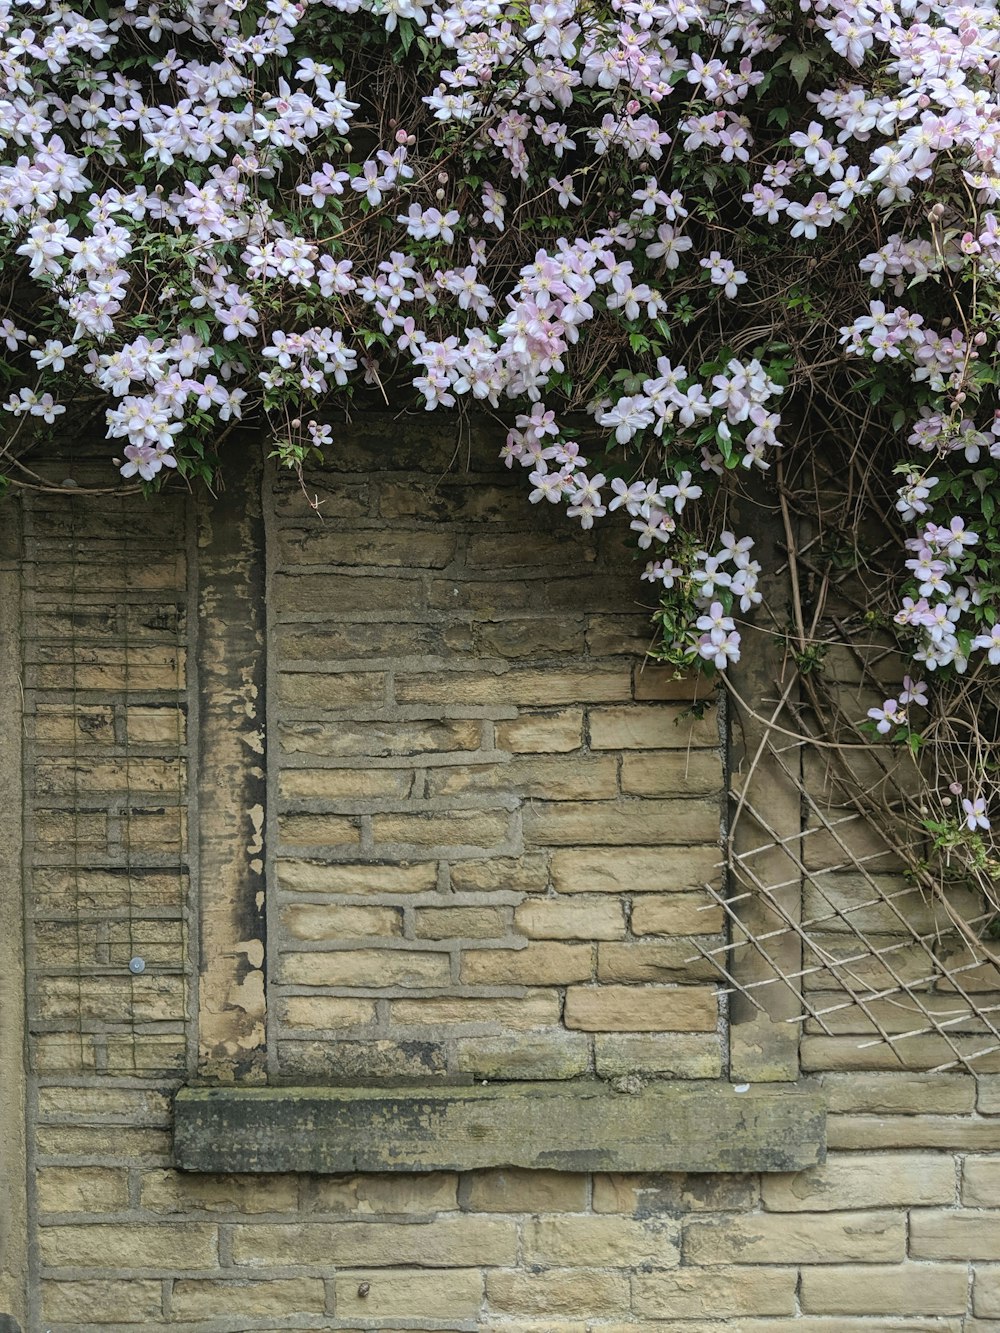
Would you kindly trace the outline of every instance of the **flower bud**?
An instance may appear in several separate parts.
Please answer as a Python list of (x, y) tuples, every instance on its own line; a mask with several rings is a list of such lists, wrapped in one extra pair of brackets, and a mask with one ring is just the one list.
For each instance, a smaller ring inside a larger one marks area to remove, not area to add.
[(435, 199), (439, 202), (444, 201), (446, 195), (444, 189), (440, 188), (435, 191)]
[(439, 171), (437, 178), (439, 184), (444, 185), (448, 183), (449, 175), (446, 171)]
[(395, 135), (395, 142), (399, 145), (406, 145), (409, 139), (411, 138), (404, 129), (397, 129)]
[(955, 394), (954, 401), (957, 405), (961, 405), (966, 401), (967, 395), (961, 391)]
[(974, 345), (980, 347), (986, 344), (987, 340), (987, 336), (985, 332), (979, 331), (972, 340)]
[(407, 146), (411, 146), (415, 145), (416, 141), (416, 136), (411, 133), (407, 135), (405, 142), (406, 142)]
[(298, 429), (302, 427), (302, 422), (300, 418), (295, 418), (290, 422), (292, 429)]

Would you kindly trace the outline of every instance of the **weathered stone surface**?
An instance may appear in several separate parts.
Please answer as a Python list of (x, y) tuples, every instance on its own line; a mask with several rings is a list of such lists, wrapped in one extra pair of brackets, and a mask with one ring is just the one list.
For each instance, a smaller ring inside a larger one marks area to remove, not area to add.
[[(320, 1172), (468, 1169), (489, 1166), (532, 1166), (560, 1170), (784, 1170), (814, 1164), (823, 1153), (823, 1115), (817, 1096), (796, 1090), (756, 1088), (742, 1095), (721, 1084), (656, 1084), (633, 1096), (620, 1096), (603, 1085), (531, 1083), (436, 1090), (290, 1089), (182, 1089), (175, 1100), (175, 1157), (182, 1170), (305, 1171)], [(708, 1122), (714, 1127), (711, 1137), (702, 1132)]]
[(953, 1159), (940, 1154), (892, 1153), (875, 1155), (831, 1154), (823, 1165), (791, 1176), (775, 1175), (761, 1182), (765, 1207), (781, 1212), (815, 1211), (872, 1207), (903, 1207), (949, 1203), (955, 1199), (955, 1173)]
[(923, 1316), (961, 1314), (965, 1311), (968, 1288), (968, 1273), (965, 1264), (907, 1264), (892, 1266), (866, 1265), (810, 1267), (803, 1269), (800, 1297), (802, 1311), (811, 1314), (842, 1314), (876, 1316), (891, 1316), (915, 1314)]
[(906, 1224), (904, 1215), (885, 1212), (819, 1213), (811, 1216), (770, 1214), (691, 1223), (684, 1229), (684, 1257), (687, 1262), (702, 1264), (734, 1263), (747, 1264), (798, 1263), (813, 1264), (902, 1261), (906, 1247)]

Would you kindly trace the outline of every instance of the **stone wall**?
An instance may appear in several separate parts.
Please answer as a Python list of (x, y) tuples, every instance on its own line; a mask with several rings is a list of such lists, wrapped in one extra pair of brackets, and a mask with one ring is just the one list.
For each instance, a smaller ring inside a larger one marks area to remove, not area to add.
[[(646, 622), (634, 570), (615, 537), (575, 534), (550, 510), (527, 507), (521, 483), (478, 451), (456, 456), (420, 423), (370, 425), (344, 440), (332, 472), (307, 480), (323, 522), (286, 479), (265, 490), (267, 589), (266, 711), (259, 708), (254, 623), (214, 595), (227, 579), (252, 591), (258, 524), (240, 526), (241, 556), (219, 544), (219, 519), (178, 499), (145, 504), (49, 493), (25, 505), (22, 555), (24, 756), (29, 1271), (23, 1274), (17, 1238), (3, 1238), (9, 1313), (30, 1333), (100, 1330), (456, 1329), (496, 1333), (617, 1333), (640, 1328), (709, 1333), (992, 1333), (1000, 1332), (1000, 1076), (926, 1072), (938, 1051), (916, 1047), (907, 1070), (886, 1046), (858, 1048), (864, 1034), (804, 1035), (807, 1073), (828, 1098), (828, 1162), (799, 1175), (592, 1175), (502, 1170), (402, 1176), (186, 1176), (171, 1167), (171, 1094), (201, 1074), (316, 1080), (729, 1076), (727, 1032), (690, 932), (710, 945), (721, 923), (699, 888), (717, 861), (722, 767), (715, 716), (685, 717), (687, 688), (642, 663)], [(251, 788), (223, 781), (195, 740), (217, 732), (236, 732), (250, 783), (265, 782), (267, 809), (229, 827), (224, 801)], [(253, 876), (211, 839), (233, 835), (267, 882), (266, 909)], [(3, 1167), (16, 1205), (15, 1133), (5, 1131)]]

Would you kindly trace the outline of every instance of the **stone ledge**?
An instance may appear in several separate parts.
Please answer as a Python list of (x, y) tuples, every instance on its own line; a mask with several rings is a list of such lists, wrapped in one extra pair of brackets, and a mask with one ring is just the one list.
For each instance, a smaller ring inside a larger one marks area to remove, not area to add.
[(601, 1082), (517, 1083), (435, 1088), (224, 1087), (180, 1089), (175, 1098), (174, 1157), (178, 1169), (211, 1173), (298, 1172), (317, 1174), (408, 1172), (513, 1167), (585, 1172), (789, 1172), (816, 1165), (825, 1158), (825, 1110), (821, 1094), (797, 1084), (759, 1085), (741, 1093), (722, 1082), (666, 1082), (649, 1085), (636, 1094), (620, 1094)]

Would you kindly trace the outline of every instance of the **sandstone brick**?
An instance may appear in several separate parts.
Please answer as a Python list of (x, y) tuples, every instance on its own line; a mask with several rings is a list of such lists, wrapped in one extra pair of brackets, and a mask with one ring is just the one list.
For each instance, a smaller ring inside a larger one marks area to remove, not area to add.
[(434, 889), (437, 884), (437, 869), (434, 864), (425, 862), (413, 864), (402, 862), (384, 865), (325, 864), (317, 861), (280, 860), (276, 869), (280, 889), (290, 892), (323, 893), (340, 893), (360, 896), (419, 893)]
[(41, 1285), (43, 1312), (46, 1321), (63, 1323), (98, 1324), (116, 1323), (147, 1325), (162, 1314), (162, 1283), (158, 1280), (122, 1279), (109, 1280), (67, 1281), (44, 1281)]
[[(688, 981), (712, 981), (718, 978), (718, 970), (712, 961), (700, 954), (690, 937), (672, 940), (614, 943), (601, 942), (598, 948), (597, 978), (603, 982)], [(704, 947), (722, 946), (723, 941), (721, 936), (701, 938)]]
[(973, 1111), (976, 1099), (976, 1079), (970, 1075), (963, 1074), (886, 1072), (867, 1074), (859, 1073), (822, 1075), (820, 1081), (830, 1114), (861, 1112), (884, 1115), (957, 1113)]
[(483, 860), (465, 860), (452, 864), (450, 871), (452, 889), (461, 892), (493, 891), (540, 892), (546, 888), (549, 877), (546, 859), (542, 854), (535, 853), (519, 857), (494, 857)]
[(719, 1078), (722, 1072), (722, 1048), (717, 1034), (696, 1034), (678, 1032), (641, 1034), (616, 1032), (597, 1034), (594, 1039), (595, 1070), (600, 1077), (611, 1078), (631, 1074), (681, 1078)]
[(330, 722), (280, 722), (277, 729), (282, 753), (328, 758), (346, 758), (360, 756), (375, 758), (404, 757), (476, 750), (481, 742), (482, 722), (473, 719), (400, 722), (374, 721), (355, 723), (342, 721)]
[(108, 1036), (106, 1046), (107, 1073), (115, 1075), (160, 1074), (175, 1075), (185, 1070), (187, 1058), (186, 1040), (183, 1034), (131, 1034), (127, 1036)]
[(411, 793), (415, 776), (409, 769), (393, 769), (317, 768), (295, 769), (282, 767), (279, 773), (279, 796), (288, 800), (310, 799), (329, 802), (373, 798), (407, 798)]
[(470, 907), (420, 908), (414, 912), (414, 933), (417, 938), (438, 939), (481, 939), (502, 937), (508, 934), (510, 921), (510, 910), (501, 907), (471, 906)]
[(168, 1225), (131, 1224), (77, 1225), (45, 1227), (39, 1231), (39, 1246), (43, 1266), (55, 1268), (73, 1267), (101, 1269), (112, 1263), (115, 1267), (140, 1270), (161, 1269), (165, 1271), (211, 1269), (217, 1266), (218, 1239), (216, 1226), (210, 1224), (185, 1222)]
[(533, 570), (540, 565), (553, 564), (558, 565), (570, 561), (575, 564), (595, 562), (597, 555), (595, 544), (584, 539), (579, 531), (533, 531), (525, 533), (516, 541), (512, 541), (506, 532), (487, 531), (472, 537), (469, 547), (469, 561), (471, 566), (492, 570), (496, 568), (526, 566)]
[(409, 478), (404, 482), (387, 481), (382, 487), (379, 512), (385, 519), (410, 518), (458, 522), (486, 519), (518, 523), (524, 518), (523, 493), (512, 485), (504, 486), (494, 477), (464, 476), (442, 480), (439, 484), (426, 484)]
[[(398, 622), (394, 619), (381, 623), (371, 623), (346, 618), (321, 624), (278, 624), (272, 631), (272, 642), (275, 661), (282, 665), (340, 663), (348, 659), (374, 665), (374, 659), (394, 656), (400, 649), (400, 631)], [(406, 630), (406, 644), (408, 651), (419, 654), (440, 652), (441, 636), (437, 625), (408, 622)]]
[(398, 908), (357, 906), (294, 905), (283, 908), (280, 915), (281, 928), (290, 938), (309, 941), (334, 941), (352, 937), (381, 936), (389, 937), (402, 935), (402, 911)]
[(520, 796), (551, 800), (603, 800), (615, 797), (618, 789), (617, 765), (613, 756), (582, 756), (573, 758), (557, 757), (516, 758), (504, 763), (482, 764), (451, 768), (437, 768), (428, 775), (428, 793), (431, 797), (512, 792)]
[(1000, 1208), (1000, 1157), (967, 1157), (964, 1162), (962, 1176), (962, 1204), (974, 1208)]
[(458, 1178), (455, 1174), (434, 1172), (425, 1174), (402, 1174), (337, 1177), (316, 1176), (303, 1178), (301, 1186), (301, 1207), (305, 1213), (377, 1217), (417, 1214), (428, 1216), (457, 1209)]
[(589, 944), (546, 943), (528, 944), (522, 949), (463, 950), (460, 973), (463, 984), (478, 985), (551, 985), (589, 979), (592, 974), (592, 948)]
[(625, 846), (613, 849), (585, 846), (553, 852), (551, 869), (553, 885), (559, 893), (613, 893), (626, 894), (671, 892), (695, 888), (706, 882), (719, 887), (721, 854), (714, 842), (709, 846), (648, 848)]
[(976, 1268), (974, 1280), (973, 1299), (973, 1311), (978, 1318), (993, 1319), (1000, 1320), (1000, 1262), (998, 1264)]
[(305, 672), (283, 673), (278, 678), (278, 707), (318, 710), (340, 708), (355, 704), (379, 704), (385, 699), (386, 677), (383, 672), (327, 671), (320, 673)]
[(93, 1163), (160, 1162), (170, 1157), (172, 1150), (172, 1140), (168, 1130), (147, 1128), (139, 1129), (117, 1125), (103, 1128), (60, 1124), (52, 1126), (39, 1126), (35, 1133), (36, 1148), (40, 1156), (46, 1158), (81, 1158)]
[(443, 952), (419, 952), (402, 949), (359, 949), (287, 954), (281, 958), (280, 976), (284, 983), (317, 986), (362, 986), (368, 988), (392, 986), (428, 986), (448, 984), (451, 975), (450, 956)]
[(557, 1024), (559, 1019), (559, 996), (553, 990), (528, 990), (522, 996), (480, 998), (457, 996), (426, 997), (390, 1001), (389, 1011), (391, 1024), (404, 1026), (425, 1025), (474, 1025), (493, 1030), (499, 1027), (525, 1030)]
[(440, 1043), (430, 1040), (393, 1040), (368, 1036), (361, 1040), (339, 1038), (335, 1041), (323, 1040), (280, 1040), (278, 1044), (278, 1064), (284, 1076), (291, 1079), (300, 1078), (310, 1082), (328, 1082), (339, 1085), (347, 1084), (395, 1082), (440, 1077), (447, 1073), (447, 1052)]
[(581, 708), (567, 708), (556, 711), (526, 713), (513, 720), (498, 722), (495, 728), (497, 748), (518, 753), (545, 753), (554, 752), (565, 753), (579, 748), (582, 742), (583, 712)]
[(358, 821), (345, 816), (329, 815), (298, 814), (280, 816), (278, 826), (278, 837), (283, 844), (307, 847), (333, 846), (340, 847), (357, 845), (360, 840)]
[(373, 1267), (408, 1265), (449, 1269), (468, 1265), (511, 1264), (516, 1260), (517, 1235), (512, 1221), (467, 1217), (446, 1218), (406, 1223), (379, 1222), (378, 1226), (364, 1222), (310, 1223), (282, 1225), (264, 1224), (237, 1225), (232, 1229), (233, 1263), (244, 1267), (295, 1264), (363, 1265)]
[(718, 1005), (714, 990), (707, 987), (637, 987), (604, 985), (596, 987), (572, 987), (566, 992), (565, 1023), (568, 1028), (592, 1031), (627, 1032), (689, 1031), (714, 1031), (717, 1023)]
[(181, 745), (186, 743), (187, 737), (186, 725), (187, 719), (183, 709), (172, 705), (165, 705), (145, 707), (131, 705), (126, 710), (126, 732), (131, 745)]
[(660, 1221), (641, 1221), (615, 1216), (564, 1216), (532, 1219), (526, 1222), (523, 1231), (523, 1258), (526, 1265), (563, 1266), (609, 1266), (625, 1268), (640, 1265), (661, 1268), (673, 1267), (680, 1261), (679, 1230), (676, 1224)]
[(69, 1019), (77, 1021), (81, 1018), (120, 1023), (126, 1015), (136, 1022), (179, 1021), (184, 1018), (186, 1006), (184, 979), (180, 977), (148, 975), (133, 986), (131, 978), (112, 976), (79, 978), (70, 976), (40, 977), (36, 980), (34, 999), (36, 1017), (46, 1020)]
[(170, 1098), (165, 1091), (149, 1088), (105, 1087), (99, 1085), (71, 1086), (48, 1085), (38, 1090), (38, 1113), (40, 1118), (53, 1121), (68, 1119), (81, 1123), (141, 1123), (167, 1125), (170, 1121)]
[(212, 1176), (184, 1173), (171, 1170), (145, 1171), (141, 1178), (140, 1202), (143, 1209), (163, 1215), (198, 1213), (225, 1214), (247, 1214), (295, 1211), (298, 1199), (298, 1183), (295, 1177), (284, 1175), (250, 1174), (246, 1175)]
[[(954, 1037), (950, 1042), (941, 1037), (916, 1037), (896, 1044), (892, 1049), (886, 1044), (862, 1046), (856, 1037), (832, 1037), (810, 1036), (802, 1039), (800, 1046), (800, 1061), (803, 1072), (849, 1070), (872, 1071), (877, 1070), (898, 1071), (901, 1067), (910, 1070), (928, 1070), (955, 1060), (955, 1046), (971, 1055), (982, 1043), (982, 1039)], [(989, 1073), (1000, 1069), (1000, 1054), (992, 1053), (975, 1061), (979, 1072)]]
[(625, 1275), (604, 1269), (573, 1268), (544, 1270), (540, 1272), (492, 1270), (487, 1273), (486, 1285), (487, 1301), (493, 1311), (524, 1315), (562, 1314), (595, 1316), (621, 1314), (629, 1308), (629, 1283)]
[(929, 1148), (986, 1150), (1000, 1148), (1000, 1131), (988, 1122), (967, 1117), (924, 1116), (886, 1117), (837, 1115), (829, 1117), (827, 1123), (828, 1143), (831, 1147), (855, 1150), (873, 1148)]
[(751, 1216), (689, 1223), (684, 1228), (684, 1254), (686, 1262), (707, 1265), (725, 1263), (755, 1264), (788, 1263), (818, 1264), (852, 1262), (900, 1262), (906, 1255), (906, 1224), (904, 1215), (882, 1212), (827, 1213), (812, 1215), (794, 1214), (787, 1215), (759, 1213)]
[(808, 1314), (841, 1314), (875, 1316), (898, 1316), (912, 1314), (923, 1316), (963, 1314), (966, 1308), (968, 1285), (966, 1265), (932, 1265), (907, 1263), (893, 1266), (867, 1265), (808, 1267), (803, 1269), (800, 1294), (801, 1309)]
[(350, 529), (338, 527), (324, 527), (317, 526), (303, 530), (285, 530), (280, 534), (278, 546), (279, 557), (286, 566), (333, 565), (338, 566), (373, 566), (379, 569), (394, 567), (425, 568), (442, 568), (452, 561), (456, 539), (445, 532)]
[(900, 873), (903, 869), (897, 856), (889, 850), (883, 837), (870, 822), (853, 812), (835, 808), (822, 810), (823, 817), (831, 827), (827, 829), (814, 813), (811, 819), (809, 833), (802, 841), (802, 860), (808, 870), (838, 869), (852, 863), (862, 863), (870, 873)]
[(280, 1002), (280, 1020), (285, 1027), (296, 1029), (332, 1030), (365, 1027), (374, 1023), (376, 1016), (376, 1002), (371, 1000), (311, 995), (283, 997)]
[(704, 892), (680, 892), (669, 894), (643, 896), (632, 905), (631, 928), (635, 935), (676, 935), (709, 934), (721, 931), (724, 923), (723, 909)]
[(371, 1328), (369, 1321), (397, 1318), (405, 1320), (439, 1320), (449, 1326), (476, 1318), (482, 1305), (483, 1278), (478, 1269), (454, 1269), (427, 1274), (418, 1270), (338, 1272), (334, 1280), (335, 1300), (339, 1318), (357, 1318)]
[(82, 909), (92, 909), (108, 913), (123, 909), (139, 912), (148, 907), (179, 908), (187, 897), (187, 875), (134, 867), (128, 876), (117, 869), (99, 870), (36, 870), (33, 875), (34, 902), (39, 911), (68, 911), (75, 915)]
[(795, 1310), (796, 1269), (771, 1267), (759, 1269), (718, 1267), (713, 1269), (682, 1268), (674, 1271), (635, 1274), (632, 1280), (634, 1313), (642, 1317), (662, 1317), (674, 1320), (704, 1317), (731, 1318), (747, 1315), (792, 1315)]
[(347, 612), (368, 611), (375, 605), (384, 613), (416, 610), (424, 605), (423, 580), (398, 574), (394, 577), (362, 576), (342, 574), (335, 578), (320, 574), (287, 574), (279, 573), (273, 581), (273, 606), (283, 616), (298, 614), (320, 617), (332, 617)]
[(627, 655), (634, 657), (644, 655), (650, 647), (652, 638), (649, 614), (623, 615), (602, 614), (591, 616), (588, 621), (587, 636), (587, 646), (592, 656)]
[(642, 1217), (712, 1212), (743, 1211), (757, 1207), (760, 1192), (758, 1178), (742, 1174), (713, 1174), (665, 1173), (652, 1176), (614, 1173), (594, 1175), (592, 1208), (598, 1213), (620, 1213)]
[(659, 665), (646, 661), (635, 667), (633, 693), (636, 700), (677, 700), (692, 701), (699, 698), (711, 697), (713, 687), (707, 684), (705, 678), (699, 675), (681, 674), (675, 667)]
[(77, 792), (123, 794), (170, 794), (176, 797), (186, 787), (186, 770), (182, 761), (175, 759), (133, 757), (103, 761), (84, 756), (68, 757), (37, 758), (35, 765), (35, 789), (39, 796), (65, 795)]
[(398, 676), (396, 682), (396, 700), (402, 704), (488, 705), (500, 702), (517, 706), (576, 704), (592, 701), (623, 701), (631, 698), (631, 681), (627, 670), (546, 670), (516, 668), (494, 675), (484, 671), (476, 673), (442, 672)]
[(181, 1279), (174, 1283), (171, 1298), (171, 1317), (180, 1320), (203, 1320), (215, 1316), (292, 1317), (298, 1314), (322, 1314), (325, 1306), (325, 1287), (321, 1278), (296, 1277), (253, 1281), (226, 1281)]
[(38, 745), (67, 747), (88, 746), (109, 746), (115, 744), (114, 713), (110, 705), (105, 706), (69, 707), (61, 705), (43, 705), (37, 706), (34, 719), (34, 734)]
[(621, 789), (624, 794), (648, 797), (709, 794), (721, 791), (723, 780), (721, 757), (715, 752), (707, 750), (669, 751), (650, 751), (624, 754), (621, 767)]
[(506, 1168), (473, 1172), (461, 1178), (460, 1195), (464, 1209), (472, 1212), (541, 1214), (571, 1212), (582, 1212), (587, 1208), (588, 1178), (584, 1175), (541, 1170)]
[(37, 1172), (36, 1181), (38, 1208), (41, 1213), (105, 1213), (128, 1207), (128, 1186), (127, 1173), (122, 1169), (82, 1167), (44, 1167)]
[(717, 749), (719, 745), (717, 714), (712, 707), (707, 708), (702, 718), (694, 717), (688, 708), (659, 705), (635, 705), (624, 708), (591, 708), (589, 716), (590, 744), (593, 749), (670, 749), (685, 750), (698, 747)]
[(373, 836), (376, 844), (406, 844), (419, 847), (447, 846), (452, 847), (492, 847), (502, 845), (509, 837), (510, 815), (504, 810), (454, 810), (442, 813), (425, 813), (377, 814), (372, 819)]
[(706, 800), (626, 800), (615, 802), (534, 802), (524, 811), (524, 836), (528, 845), (577, 846), (588, 842), (612, 846), (629, 846), (636, 843), (652, 845), (716, 844), (719, 836), (720, 818), (718, 803)]
[(823, 1165), (795, 1174), (766, 1175), (762, 1179), (762, 1193), (765, 1207), (781, 1212), (832, 1210), (871, 1207), (903, 1207), (949, 1203), (955, 1198), (955, 1174), (953, 1158), (937, 1154), (894, 1153), (881, 1155), (831, 1154)]
[(1000, 1253), (1000, 1212), (943, 1210), (923, 1210), (910, 1215), (910, 1255), (919, 1259), (996, 1261)]
[[(449, 648), (460, 651), (464, 648), (475, 652), (482, 657), (497, 656), (509, 659), (545, 659), (568, 653), (581, 657), (585, 644), (583, 619), (571, 615), (558, 619), (550, 616), (477, 621), (472, 624), (470, 636), (466, 626), (455, 627), (444, 636)], [(459, 637), (464, 630), (466, 636), (463, 642)]]
[(514, 912), (514, 924), (518, 932), (532, 939), (589, 940), (616, 940), (625, 936), (625, 922), (622, 904), (614, 900), (573, 895), (569, 897), (529, 900), (521, 904)]
[(1000, 1115), (1000, 1076), (994, 1075), (981, 1076), (977, 1081), (978, 1086), (977, 1103), (977, 1108), (982, 1115)]
[(542, 597), (544, 590), (538, 580), (529, 581), (498, 578), (482, 579), (442, 579), (429, 579), (426, 604), (432, 611), (444, 610), (452, 613), (473, 612), (481, 619), (497, 619), (516, 611), (539, 612), (544, 606)]
[(541, 1080), (574, 1078), (587, 1072), (590, 1062), (589, 1043), (584, 1035), (554, 1032), (525, 1034), (506, 1037), (479, 1037), (460, 1040), (456, 1043), (455, 1061), (457, 1069), (478, 1079), (497, 1080)]

